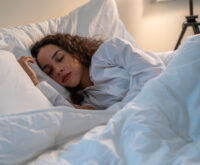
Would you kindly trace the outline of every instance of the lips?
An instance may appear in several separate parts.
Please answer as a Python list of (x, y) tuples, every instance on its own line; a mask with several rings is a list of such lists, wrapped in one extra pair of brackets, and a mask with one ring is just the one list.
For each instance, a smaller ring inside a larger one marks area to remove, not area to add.
[(62, 81), (63, 83), (69, 80), (71, 75), (71, 72), (70, 72), (66, 74), (62, 77)]

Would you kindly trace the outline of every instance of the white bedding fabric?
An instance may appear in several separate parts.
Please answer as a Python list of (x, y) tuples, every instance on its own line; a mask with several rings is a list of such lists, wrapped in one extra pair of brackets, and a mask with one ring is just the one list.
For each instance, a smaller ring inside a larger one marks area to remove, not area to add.
[(67, 143), (58, 150), (50, 150), (41, 155), (36, 159), (29, 163), (29, 165), (72, 165), (91, 164), (100, 165), (104, 164), (115, 165), (177, 165), (194, 165), (199, 164), (200, 158), (200, 131), (199, 127), (200, 123), (200, 48), (200, 35), (189, 38), (177, 52), (178, 54), (169, 65), (165, 71), (158, 77), (148, 82), (144, 88), (134, 101), (130, 102), (120, 111), (115, 114), (109, 121), (107, 125), (103, 126), (97, 127), (85, 134), (81, 140), (74, 144)]
[(64, 106), (60, 106), (62, 107), (57, 107), (34, 111), (15, 114), (0, 115), (0, 165), (24, 165), (29, 161), (35, 159), (35, 157), (49, 150), (57, 147), (64, 142), (72, 143), (73, 142), (82, 136), (82, 134), (95, 127), (106, 123), (111, 117), (113, 113), (106, 111), (77, 110)]
[[(196, 36), (191, 38), (176, 52), (177, 56), (167, 68), (167, 69), (160, 77), (149, 82), (138, 96), (134, 102), (130, 102), (125, 108), (112, 117), (113, 113), (110, 111), (82, 111), (67, 107), (57, 107), (45, 109), (38, 109), (28, 112), (0, 115), (0, 165), (30, 164), (41, 165), (45, 164), (72, 165), (90, 164), (137, 165), (145, 164), (152, 165), (174, 165), (181, 164), (190, 165), (199, 163), (199, 133), (200, 87), (199, 83), (200, 73), (199, 55), (200, 49), (199, 45), (200, 41), (200, 36)], [(90, 36), (97, 34), (105, 34), (105, 38), (120, 37), (130, 42), (134, 45), (135, 41), (127, 31), (119, 18), (114, 0), (91, 0), (89, 3), (71, 13), (67, 16), (39, 23), (14, 28), (4, 29), (0, 29), (0, 49), (10, 51), (18, 58), (23, 55), (30, 55), (29, 46), (38, 39), (49, 33), (53, 33), (57, 31)], [(86, 132), (94, 127), (92, 131)], [(92, 14), (88, 15), (89, 10)], [(63, 94), (60, 90), (55, 88)]]

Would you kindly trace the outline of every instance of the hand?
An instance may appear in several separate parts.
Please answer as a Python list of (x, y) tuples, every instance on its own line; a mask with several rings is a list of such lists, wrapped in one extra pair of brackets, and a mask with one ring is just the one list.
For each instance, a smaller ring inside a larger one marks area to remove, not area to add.
[(78, 109), (82, 109), (91, 110), (95, 110), (95, 108), (91, 107), (93, 106), (85, 105), (81, 106), (76, 104), (73, 104), (74, 107)]
[(35, 63), (35, 59), (31, 57), (27, 56), (22, 56), (18, 61), (21, 66), (25, 71), (28, 75), (34, 84), (35, 85), (37, 85), (39, 82), (36, 74), (33, 70), (29, 65), (28, 62)]

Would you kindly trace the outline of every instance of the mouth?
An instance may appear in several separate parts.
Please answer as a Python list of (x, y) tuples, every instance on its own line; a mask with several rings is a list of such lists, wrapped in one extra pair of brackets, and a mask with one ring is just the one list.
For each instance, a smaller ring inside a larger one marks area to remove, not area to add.
[(63, 83), (69, 80), (71, 75), (71, 72), (70, 72), (66, 74), (62, 77), (62, 81)]

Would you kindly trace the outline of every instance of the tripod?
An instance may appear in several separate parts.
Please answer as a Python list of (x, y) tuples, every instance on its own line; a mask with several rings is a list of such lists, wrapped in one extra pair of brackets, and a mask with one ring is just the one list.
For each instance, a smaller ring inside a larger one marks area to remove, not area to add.
[(177, 42), (175, 47), (174, 50), (176, 50), (180, 44), (185, 32), (187, 28), (187, 27), (191, 26), (193, 28), (194, 34), (196, 34), (200, 33), (200, 31), (198, 25), (200, 25), (200, 22), (197, 22), (196, 20), (198, 17), (198, 15), (193, 15), (193, 0), (189, 0), (190, 16), (186, 16), (186, 20), (187, 21), (183, 22), (182, 29), (182, 31)]

